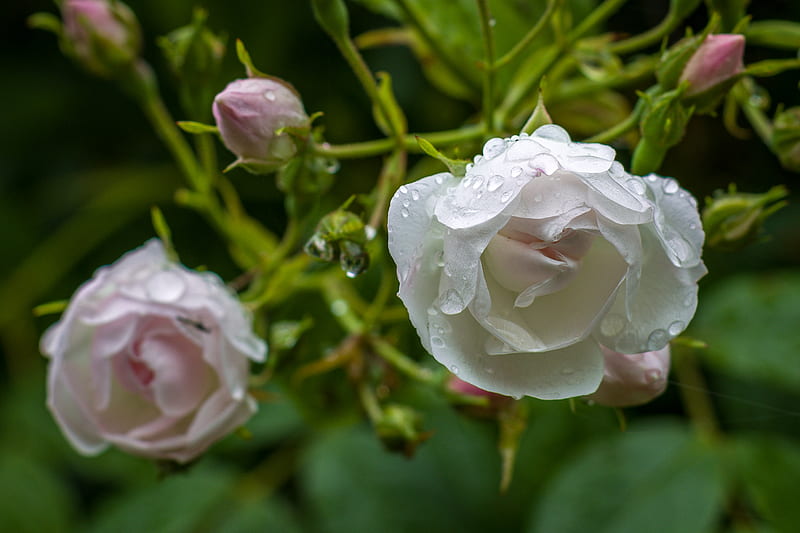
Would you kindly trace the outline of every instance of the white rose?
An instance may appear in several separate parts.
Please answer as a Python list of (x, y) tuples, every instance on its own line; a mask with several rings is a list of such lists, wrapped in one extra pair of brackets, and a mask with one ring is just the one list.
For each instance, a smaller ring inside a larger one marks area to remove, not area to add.
[(256, 410), (255, 401), (246, 393), (250, 360), (264, 361), (267, 345), (252, 332), (252, 319), (233, 294), (215, 274), (195, 272), (168, 260), (160, 241), (152, 240), (107, 267), (102, 268), (74, 294), (64, 316), (43, 335), (41, 351), (51, 358), (48, 373), (48, 406), (68, 440), (79, 452), (89, 455), (97, 454), (111, 444), (136, 455), (187, 462), (203, 452), (207, 447), (246, 421)]
[(627, 174), (608, 145), (572, 143), (563, 128), (547, 124), (533, 134), (488, 140), (462, 180), (443, 172), (401, 187), (391, 201), (388, 218), (389, 246), (400, 280), (399, 294), (426, 349), (458, 377), (482, 389), (506, 395), (558, 399), (594, 393), (604, 375), (601, 344), (622, 354), (660, 350), (686, 327), (697, 307), (697, 280), (707, 272), (700, 256), (704, 237), (695, 200), (672, 179), (652, 175), (642, 178)]

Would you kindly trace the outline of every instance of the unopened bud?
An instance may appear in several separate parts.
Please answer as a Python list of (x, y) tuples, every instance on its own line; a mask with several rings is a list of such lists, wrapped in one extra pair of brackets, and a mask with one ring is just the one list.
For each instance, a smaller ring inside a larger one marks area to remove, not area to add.
[(632, 167), (632, 172), (639, 175), (643, 175), (657, 171), (661, 165), (668, 149), (678, 143), (683, 137), (686, 127), (693, 112), (693, 108), (687, 108), (681, 101), (683, 91), (682, 87), (654, 97), (647, 94), (642, 95), (645, 107), (641, 121), (640, 130), (642, 137), (633, 154)]
[(764, 222), (767, 217), (786, 205), (784, 198), (788, 195), (788, 191), (782, 186), (777, 186), (762, 194), (738, 193), (733, 185), (727, 193), (717, 192), (713, 198), (707, 200), (707, 204), (702, 214), (707, 246), (729, 251), (737, 250), (757, 240), (761, 233)]
[(601, 346), (604, 357), (604, 375), (598, 390), (585, 398), (599, 404), (610, 407), (626, 407), (640, 405), (648, 402), (662, 394), (666, 387), (670, 364), (670, 349), (668, 345), (660, 350), (635, 354), (622, 354)]
[(338, 261), (342, 269), (348, 277), (354, 277), (366, 270), (369, 265), (369, 255), (366, 249), (368, 238), (366, 227), (360, 216), (344, 208), (349, 204), (349, 200), (345, 207), (339, 208), (322, 218), (318, 224), (314, 233), (305, 246), (306, 253), (318, 259), (328, 262)]
[(225, 51), (225, 41), (206, 27), (207, 13), (201, 9), (196, 9), (192, 23), (177, 29), (158, 40), (172, 70), (178, 78), (191, 85), (206, 84), (218, 73)]
[(717, 34), (708, 36), (690, 58), (682, 72), (679, 82), (687, 82), (688, 86), (684, 94), (684, 98), (698, 106), (698, 110), (702, 112), (712, 109), (744, 72), (743, 57), (745, 45), (745, 39), (743, 35), (737, 34)]
[(772, 147), (779, 159), (783, 167), (794, 172), (800, 172), (800, 107), (792, 107), (778, 114), (773, 123), (772, 143)]
[(376, 422), (375, 428), (379, 437), (387, 449), (394, 452), (400, 452), (409, 457), (413, 455), (417, 446), (428, 438), (430, 434), (422, 432), (422, 421), (420, 415), (410, 407), (391, 403), (384, 408), (381, 419)]
[(289, 84), (278, 79), (258, 77), (233, 81), (215, 97), (212, 109), (224, 145), (239, 158), (231, 166), (240, 166), (253, 173), (259, 174), (274, 171), (290, 160), (297, 153), (296, 136), (308, 133), (310, 122), (297, 93)]
[(96, 0), (64, 0), (61, 6), (63, 21), (63, 32), (62, 45), (66, 53), (91, 72), (102, 77), (113, 77), (121, 70), (131, 65), (140, 53), (141, 43), (140, 30), (135, 15), (126, 5), (118, 1)]

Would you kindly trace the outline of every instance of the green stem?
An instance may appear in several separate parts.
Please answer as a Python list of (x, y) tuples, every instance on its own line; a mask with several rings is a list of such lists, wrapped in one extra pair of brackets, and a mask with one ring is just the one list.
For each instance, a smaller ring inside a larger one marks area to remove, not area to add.
[[(698, 367), (694, 353), (690, 349), (682, 348), (676, 353), (674, 368), (679, 381), (684, 386), (680, 387), (680, 394), (684, 405), (691, 421), (700, 436), (710, 442), (718, 441), (721, 436), (720, 428), (715, 415), (713, 406), (706, 392), (707, 388), (705, 381)], [(674, 349), (679, 347), (673, 345)]]
[(407, 20), (408, 25), (414, 28), (428, 47), (432, 50), (443, 66), (452, 75), (473, 91), (477, 91), (478, 88), (474, 80), (464, 73), (457, 61), (454, 60), (433, 36), (423, 20), (415, 13), (406, 0), (397, 0), (397, 3), (403, 12)]
[(680, 19), (676, 18), (670, 13), (663, 21), (656, 26), (640, 34), (608, 45), (608, 50), (612, 53), (619, 55), (623, 55), (631, 53), (655, 44), (671, 33), (680, 23)]
[(620, 137), (637, 126), (639, 118), (642, 112), (641, 107), (637, 105), (626, 119), (612, 127), (591, 137), (587, 138), (584, 142), (603, 143), (608, 143)]
[(370, 337), (369, 341), (375, 350), (377, 354), (405, 375), (420, 382), (436, 386), (440, 385), (441, 379), (431, 370), (418, 365), (399, 350), (383, 339), (378, 337)]
[(568, 34), (562, 42), (551, 46), (541, 53), (541, 59), (526, 76), (525, 80), (511, 90), (498, 111), (501, 124), (505, 124), (514, 115), (517, 108), (534, 90), (538, 85), (541, 79), (558, 59), (583, 35), (615, 13), (628, 0), (606, 0), (600, 5), (575, 28)]
[(735, 96), (748, 120), (764, 143), (772, 149), (772, 136), (773, 128), (769, 119), (763, 111), (751, 103), (750, 100), (752, 93), (746, 86), (747, 82), (753, 80), (745, 79), (743, 82), (736, 85), (733, 90)]
[(493, 30), (493, 21), (489, 11), (488, 0), (477, 0), (482, 38), (484, 46), (483, 92), (483, 112), (486, 134), (490, 136), (494, 133), (494, 82), (495, 68), (494, 64), (495, 52), (495, 48)]
[[(347, 159), (362, 158), (380, 155), (391, 151), (397, 147), (397, 141), (390, 138), (386, 138), (369, 141), (334, 145), (328, 143), (314, 144), (311, 149), (318, 155), (338, 159)], [(402, 137), (402, 148), (412, 153), (421, 153), (416, 137), (422, 137), (428, 140), (436, 146), (446, 146), (481, 138), (484, 133), (482, 125), (468, 125), (458, 129), (437, 132), (408, 134)]]
[(383, 412), (375, 395), (369, 385), (363, 380), (358, 383), (357, 389), (360, 401), (373, 425), (381, 421), (383, 417)]
[(538, 36), (550, 21), (556, 6), (563, 0), (549, 0), (545, 10), (537, 22), (529, 31), (510, 51), (505, 54), (494, 63), (494, 69), (498, 70), (508, 64), (525, 51)]

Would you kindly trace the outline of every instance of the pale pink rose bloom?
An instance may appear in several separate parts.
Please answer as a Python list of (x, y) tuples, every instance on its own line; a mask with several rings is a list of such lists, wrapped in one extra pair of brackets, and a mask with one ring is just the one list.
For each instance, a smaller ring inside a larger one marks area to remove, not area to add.
[(743, 58), (745, 43), (745, 36), (738, 34), (715, 34), (707, 37), (685, 66), (680, 78), (680, 82), (689, 81), (689, 86), (685, 94), (687, 97), (697, 95), (711, 88), (726, 82), (744, 71)]
[(74, 294), (62, 318), (43, 335), (41, 351), (51, 359), (48, 370), (48, 406), (68, 440), (81, 453), (94, 456), (111, 444), (135, 455), (188, 462), (218, 440), (245, 422), (258, 408), (247, 392), (249, 361), (264, 361), (266, 344), (253, 333), (251, 316), (215, 274), (192, 271), (169, 260), (159, 240), (152, 240), (110, 265), (102, 268)]
[(309, 127), (309, 119), (295, 90), (287, 83), (274, 78), (251, 78), (236, 80), (230, 83), (214, 99), (212, 110), (224, 144), (233, 153), (239, 158), (235, 163), (254, 173), (265, 173), (277, 169), (297, 153), (295, 142), (288, 132), (275, 133), (286, 127), (303, 129)]
[(106, 0), (65, 0), (61, 6), (64, 36), (69, 44), (72, 52), (83, 65), (98, 74), (107, 75), (110, 68), (130, 62), (138, 55), (140, 46), (140, 34), (137, 20), (131, 10), (121, 2), (110, 3)]
[(603, 378), (597, 391), (585, 398), (610, 407), (626, 407), (639, 405), (649, 402), (663, 393), (666, 387), (670, 364), (670, 349), (668, 345), (659, 350), (635, 354), (622, 354), (601, 346), (603, 352), (605, 365)]

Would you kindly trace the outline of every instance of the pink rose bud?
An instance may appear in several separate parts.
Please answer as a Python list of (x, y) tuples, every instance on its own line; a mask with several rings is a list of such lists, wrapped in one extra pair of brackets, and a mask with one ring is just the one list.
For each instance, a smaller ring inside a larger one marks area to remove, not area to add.
[(68, 54), (93, 73), (106, 77), (111, 77), (121, 68), (129, 66), (139, 54), (141, 45), (140, 29), (134, 14), (126, 5), (118, 1), (110, 2), (106, 0), (65, 0), (62, 5), (64, 47)]
[(287, 83), (274, 78), (256, 78), (234, 80), (215, 97), (212, 109), (224, 145), (239, 158), (232, 166), (241, 166), (253, 173), (267, 173), (277, 169), (293, 157), (297, 150), (294, 137), (287, 131), (279, 132), (282, 128), (291, 128), (306, 132), (311, 124), (296, 91)]
[(505, 398), (505, 397), (492, 392), (487, 391), (460, 379), (456, 375), (451, 375), (447, 383), (447, 388), (454, 393), (466, 396), (474, 396), (491, 398), (494, 397), (500, 397)]
[(44, 334), (40, 348), (50, 359), (48, 370), (48, 406), (69, 442), (82, 454), (95, 455), (111, 444), (132, 454), (187, 463), (207, 448), (245, 422), (256, 410), (255, 400), (248, 395), (249, 361), (264, 361), (266, 344), (252, 332), (252, 318), (233, 293), (214, 274), (195, 272), (169, 260), (160, 241), (154, 240), (127, 254), (110, 266), (102, 268), (74, 294), (62, 318)]
[(622, 354), (601, 346), (603, 353), (605, 366), (603, 379), (597, 391), (585, 398), (610, 407), (623, 407), (640, 405), (648, 402), (662, 394), (666, 387), (670, 363), (670, 349), (668, 345), (660, 350), (635, 354)]
[(689, 81), (689, 86), (685, 93), (685, 97), (693, 97), (734, 80), (744, 71), (743, 58), (745, 39), (743, 35), (737, 34), (719, 34), (708, 36), (690, 59), (684, 68), (680, 78), (680, 82)]

